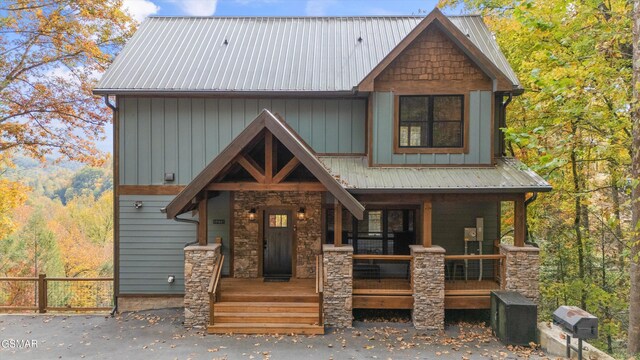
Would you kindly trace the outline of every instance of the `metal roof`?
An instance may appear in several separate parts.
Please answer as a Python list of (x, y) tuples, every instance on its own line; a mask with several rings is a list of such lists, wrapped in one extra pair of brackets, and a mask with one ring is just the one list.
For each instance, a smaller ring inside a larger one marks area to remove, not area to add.
[[(384, 16), (380, 17), (150, 17), (145, 20), (97, 84), (95, 93), (155, 92), (203, 92), (226, 91), (267, 92), (349, 92), (424, 18), (419, 16)], [(519, 88), (518, 79), (499, 48), (492, 34), (479, 16), (450, 16), (450, 20)]]
[(399, 192), (407, 191), (444, 192), (542, 192), (551, 190), (551, 185), (516, 159), (510, 158), (497, 159), (497, 164), (493, 167), (479, 167), (473, 168), (465, 167), (369, 167), (367, 157), (353, 156), (317, 156), (331, 174), (339, 179), (343, 186), (352, 192), (359, 192), (357, 190)]

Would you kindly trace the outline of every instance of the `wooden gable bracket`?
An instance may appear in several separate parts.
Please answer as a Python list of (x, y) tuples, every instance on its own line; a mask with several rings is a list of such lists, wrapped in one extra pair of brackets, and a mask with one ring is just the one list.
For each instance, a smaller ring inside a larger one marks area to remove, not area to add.
[(300, 163), (300, 161), (295, 157), (293, 157), (273, 178), (273, 183), (279, 183), (287, 177), (294, 170), (295, 170)]
[(237, 159), (238, 164), (239, 164), (259, 183), (265, 183), (267, 176), (265, 176), (265, 170), (262, 169), (259, 164), (256, 163), (255, 160), (250, 157), (247, 157), (243, 155), (239, 155)]
[(365, 92), (370, 92), (374, 90), (374, 84), (375, 78), (383, 72), (415, 39), (431, 26), (436, 26), (448, 36), (450, 40), (454, 42), (479, 68), (493, 80), (494, 84), (494, 91), (503, 91), (512, 92), (516, 90), (512, 81), (454, 24), (437, 8), (434, 8), (405, 38), (401, 40), (395, 48), (390, 51), (358, 85), (357, 90)]

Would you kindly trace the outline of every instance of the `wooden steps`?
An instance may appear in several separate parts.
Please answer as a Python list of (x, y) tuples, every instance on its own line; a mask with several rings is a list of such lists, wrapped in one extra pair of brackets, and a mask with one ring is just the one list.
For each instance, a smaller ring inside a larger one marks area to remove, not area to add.
[(268, 294), (226, 294), (222, 291), (220, 298), (220, 302), (249, 302), (253, 303), (260, 302), (276, 302), (299, 303), (318, 303), (318, 295), (316, 294), (283, 295)]
[(216, 324), (208, 327), (208, 333), (213, 334), (290, 334), (313, 335), (320, 335), (324, 334), (324, 327), (316, 325), (300, 324), (293, 324), (289, 325), (285, 324), (252, 324), (244, 323), (240, 324), (234, 323), (226, 323), (224, 324)]
[(282, 283), (265, 283), (255, 280), (251, 281), (246, 279), (223, 279), (219, 301), (213, 305), (213, 325), (208, 325), (208, 333), (219, 334), (324, 334), (324, 327), (320, 322), (320, 299), (312, 284), (305, 280), (298, 280)]

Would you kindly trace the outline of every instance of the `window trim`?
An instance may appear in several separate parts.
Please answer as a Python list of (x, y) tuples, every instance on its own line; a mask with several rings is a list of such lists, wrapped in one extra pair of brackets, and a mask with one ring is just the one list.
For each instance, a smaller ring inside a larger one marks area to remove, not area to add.
[[(431, 93), (427, 94), (405, 93), (394, 93), (394, 99), (393, 134), (393, 139), (394, 153), (399, 154), (465, 154), (469, 153), (469, 99), (470, 97), (468, 93), (460, 93), (456, 94), (444, 93)], [(402, 147), (399, 145), (400, 129), (400, 121), (399, 117), (400, 111), (400, 96), (463, 96), (463, 126), (462, 147), (449, 148), (439, 147)]]

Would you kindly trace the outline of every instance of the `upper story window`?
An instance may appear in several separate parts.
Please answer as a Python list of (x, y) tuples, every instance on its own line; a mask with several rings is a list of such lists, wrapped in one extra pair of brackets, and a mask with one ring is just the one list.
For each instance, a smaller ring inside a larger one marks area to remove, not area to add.
[(399, 121), (398, 144), (400, 148), (462, 148), (464, 144), (463, 136), (464, 126), (464, 95), (432, 95), (428, 96), (399, 96)]

